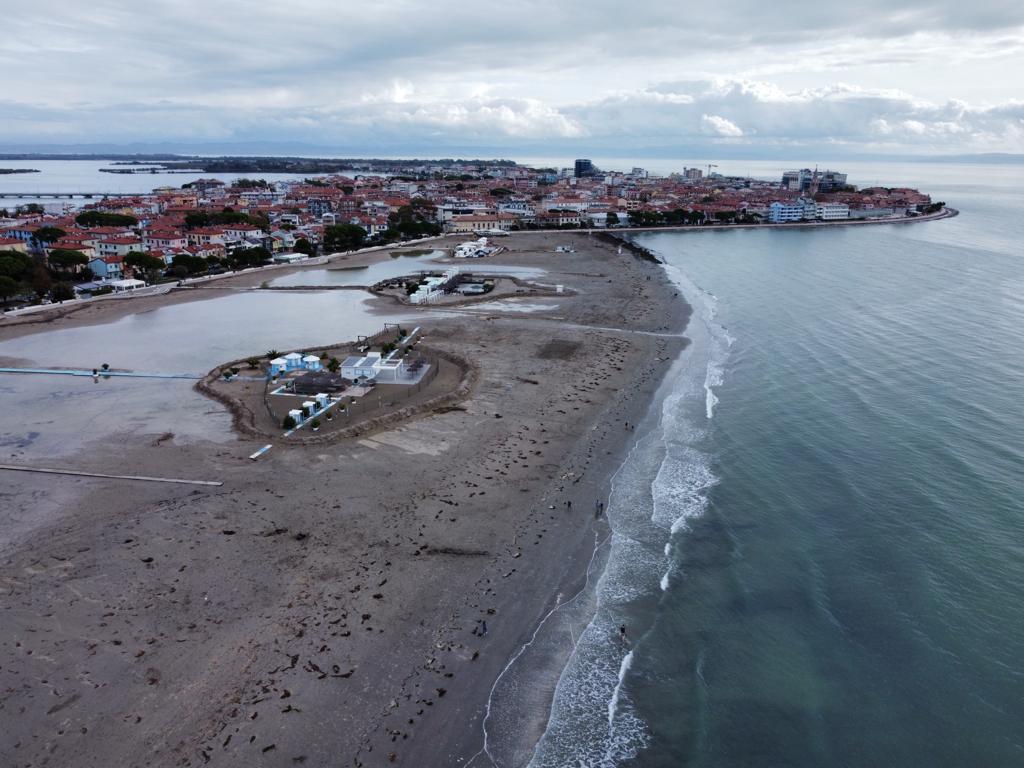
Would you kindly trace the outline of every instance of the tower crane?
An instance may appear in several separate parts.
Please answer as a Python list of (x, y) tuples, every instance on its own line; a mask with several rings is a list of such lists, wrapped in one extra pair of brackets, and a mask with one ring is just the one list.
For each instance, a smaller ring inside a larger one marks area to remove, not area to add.
[(708, 164), (707, 167), (707, 176), (711, 177), (711, 170), (712, 168), (716, 168), (719, 166), (716, 164)]

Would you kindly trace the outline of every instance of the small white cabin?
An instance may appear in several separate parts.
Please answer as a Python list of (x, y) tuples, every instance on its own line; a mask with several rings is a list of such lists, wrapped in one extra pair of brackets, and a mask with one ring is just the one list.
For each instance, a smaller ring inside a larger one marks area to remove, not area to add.
[(147, 286), (144, 281), (136, 279), (123, 279), (110, 281), (109, 284), (112, 288), (114, 293), (122, 293), (137, 290)]

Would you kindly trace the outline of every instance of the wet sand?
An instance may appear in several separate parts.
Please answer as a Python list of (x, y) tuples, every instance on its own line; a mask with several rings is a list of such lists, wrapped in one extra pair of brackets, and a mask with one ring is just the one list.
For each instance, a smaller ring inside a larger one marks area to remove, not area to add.
[[(159, 434), (128, 433), (61, 460), (78, 470), (223, 481), (220, 489), (4, 472), (0, 490), (0, 580), (0, 765), (294, 766), (465, 765), (481, 751), (487, 698), (496, 677), (560, 597), (577, 591), (606, 522), (594, 519), (595, 506), (636, 435), (625, 425), (639, 422), (665, 369), (685, 343), (680, 334), (690, 311), (658, 266), (576, 234), (574, 254), (553, 254), (565, 233), (530, 234), (503, 239), (510, 250), (491, 263), (548, 268), (547, 281), (573, 288), (550, 311), (449, 313), (425, 326), (429, 344), (469, 358), (480, 368), (480, 379), (467, 400), (367, 437), (311, 447), (276, 447), (257, 463), (247, 459), (263, 442), (182, 443)], [(151, 300), (137, 299), (59, 323), (105, 323)], [(538, 737), (547, 712), (522, 713), (525, 742)], [(46, 328), (0, 328), (0, 339)]]

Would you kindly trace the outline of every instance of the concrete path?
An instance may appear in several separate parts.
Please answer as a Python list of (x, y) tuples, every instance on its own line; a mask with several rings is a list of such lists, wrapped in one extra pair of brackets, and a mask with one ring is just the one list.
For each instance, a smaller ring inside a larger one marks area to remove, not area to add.
[(202, 376), (195, 374), (173, 373), (167, 374), (124, 371), (104, 371), (98, 368), (96, 374), (89, 370), (5, 367), (0, 367), (0, 373), (40, 374), (53, 375), (66, 375), (82, 377), (115, 377), (138, 378), (177, 379), (199, 380)]
[(105, 474), (63, 469), (34, 467), (0, 464), (0, 470), (27, 472), (34, 473), (64, 475), (92, 478), (139, 481), (219, 487), (224, 484), (219, 481), (197, 480), (155, 477)]

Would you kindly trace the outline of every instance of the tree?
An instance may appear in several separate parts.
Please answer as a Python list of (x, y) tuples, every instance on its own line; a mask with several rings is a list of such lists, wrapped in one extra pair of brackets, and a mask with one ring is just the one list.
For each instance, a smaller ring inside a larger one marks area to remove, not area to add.
[(413, 198), (408, 205), (399, 207), (398, 211), (389, 215), (388, 224), (388, 233), (392, 235), (384, 238), (389, 240), (400, 239), (408, 239), (441, 234), (441, 227), (436, 221), (436, 208), (433, 203), (423, 198)]
[(264, 248), (260, 247), (253, 248), (235, 249), (228, 257), (228, 262), (233, 266), (239, 268), (243, 268), (263, 265), (271, 260), (271, 253)]
[(183, 268), (186, 274), (195, 274), (205, 272), (209, 266), (207, 260), (199, 256), (195, 256), (190, 254), (177, 254), (172, 259), (172, 268), (177, 275), (178, 273), (178, 267)]
[(75, 222), (83, 227), (109, 226), (122, 227), (131, 227), (137, 225), (138, 221), (134, 216), (92, 210), (86, 211), (76, 216)]
[(290, 414), (283, 419), (282, 424), (283, 429), (293, 429), (297, 426), (296, 421)]
[(33, 273), (31, 281), (32, 287), (36, 294), (41, 298), (49, 293), (52, 286), (52, 280), (48, 272), (41, 266), (37, 266)]
[(619, 217), (617, 213), (613, 212), (608, 212), (606, 215), (606, 227), (613, 227), (618, 226), (619, 222)]
[(44, 226), (34, 232), (33, 237), (37, 244), (42, 245), (58, 241), (66, 236), (66, 232), (58, 227)]
[(266, 230), (269, 226), (269, 221), (264, 215), (249, 215), (235, 211), (230, 208), (225, 208), (220, 212), (194, 211), (185, 215), (185, 229), (191, 229), (202, 228), (211, 226), (244, 223), (252, 224)]
[(365, 240), (367, 233), (365, 229), (357, 225), (349, 224), (340, 224), (326, 227), (324, 231), (323, 244), (325, 251), (330, 252), (354, 250), (360, 247)]
[(5, 276), (11, 278), (17, 282), (25, 280), (31, 275), (34, 267), (34, 263), (29, 255), (16, 251), (0, 251), (0, 276)]
[(124, 258), (123, 263), (134, 270), (138, 270), (144, 273), (151, 281), (165, 269), (166, 265), (163, 259), (142, 252), (132, 251), (127, 254)]
[(67, 282), (62, 281), (54, 284), (50, 292), (50, 297), (52, 301), (59, 302), (75, 299), (75, 292), (73, 286)]
[(18, 294), (21, 289), (19, 283), (10, 277), (5, 275), (0, 275), (0, 298), (5, 306), (10, 298)]
[(52, 268), (60, 272), (70, 272), (76, 267), (81, 267), (86, 265), (89, 260), (87, 256), (81, 252), (76, 250), (62, 249), (53, 249), (49, 254), (47, 261)]
[(298, 238), (295, 242), (293, 249), (295, 252), (312, 256), (315, 252), (315, 247), (305, 238)]

